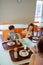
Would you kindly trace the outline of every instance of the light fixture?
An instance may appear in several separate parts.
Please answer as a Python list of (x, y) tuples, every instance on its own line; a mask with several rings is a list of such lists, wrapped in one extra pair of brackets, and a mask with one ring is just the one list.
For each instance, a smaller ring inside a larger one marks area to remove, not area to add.
[(17, 0), (18, 3), (21, 3), (23, 1), (21, 0)]

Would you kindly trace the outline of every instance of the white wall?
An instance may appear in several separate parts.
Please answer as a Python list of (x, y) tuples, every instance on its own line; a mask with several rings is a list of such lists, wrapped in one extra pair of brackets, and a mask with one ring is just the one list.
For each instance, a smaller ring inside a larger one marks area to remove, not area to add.
[(22, 0), (22, 2), (20, 3), (17, 2), (17, 0), (0, 0), (0, 23), (2, 23), (4, 21), (13, 22), (14, 21), (18, 21), (20, 23), (26, 23), (34, 20), (35, 13), (36, 1), (37, 0)]

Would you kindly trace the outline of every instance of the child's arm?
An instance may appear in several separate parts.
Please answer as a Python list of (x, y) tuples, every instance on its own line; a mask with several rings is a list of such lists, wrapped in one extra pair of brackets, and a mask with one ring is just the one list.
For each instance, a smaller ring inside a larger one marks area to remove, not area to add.
[(33, 54), (30, 59), (30, 61), (29, 65), (34, 65), (35, 58), (35, 54)]

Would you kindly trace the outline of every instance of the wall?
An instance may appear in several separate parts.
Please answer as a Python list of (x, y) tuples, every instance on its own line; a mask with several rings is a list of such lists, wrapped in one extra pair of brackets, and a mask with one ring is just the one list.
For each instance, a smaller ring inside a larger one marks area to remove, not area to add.
[(29, 23), (30, 21), (34, 21), (35, 11), (36, 4), (36, 0), (22, 0), (22, 2), (20, 3), (17, 2), (17, 0), (0, 0), (0, 25), (3, 21), (7, 21), (10, 22), (16, 21), (20, 23)]

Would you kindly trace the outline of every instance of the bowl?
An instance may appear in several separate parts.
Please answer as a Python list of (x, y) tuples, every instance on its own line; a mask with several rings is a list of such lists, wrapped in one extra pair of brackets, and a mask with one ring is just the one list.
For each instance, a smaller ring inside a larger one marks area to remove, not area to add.
[(11, 46), (15, 45), (15, 42), (8, 42), (7, 45)]
[(20, 56), (25, 57), (29, 55), (29, 52), (25, 50), (20, 50), (19, 53)]

